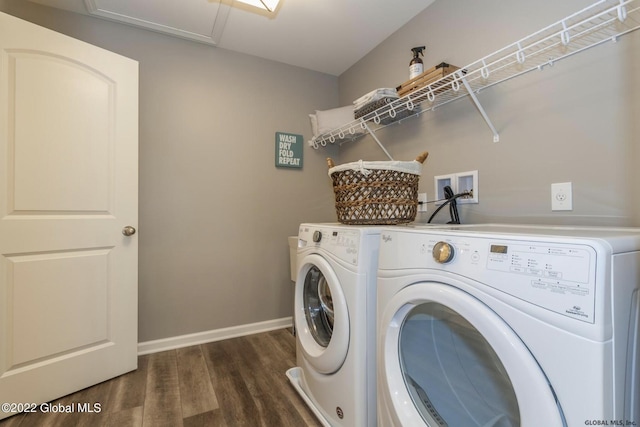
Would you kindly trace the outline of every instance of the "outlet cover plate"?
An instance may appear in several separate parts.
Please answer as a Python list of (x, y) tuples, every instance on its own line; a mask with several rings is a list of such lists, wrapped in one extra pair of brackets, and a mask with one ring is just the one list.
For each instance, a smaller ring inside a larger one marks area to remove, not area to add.
[(418, 196), (418, 212), (427, 212), (427, 193), (419, 193)]
[(551, 184), (551, 201), (552, 211), (572, 211), (572, 182), (566, 182), (564, 183), (555, 183)]

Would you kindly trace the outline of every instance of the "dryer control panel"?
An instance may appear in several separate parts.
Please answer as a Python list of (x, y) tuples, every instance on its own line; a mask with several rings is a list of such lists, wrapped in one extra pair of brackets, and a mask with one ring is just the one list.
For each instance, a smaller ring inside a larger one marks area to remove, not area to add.
[(540, 242), (527, 242), (473, 238), (461, 238), (450, 242), (456, 251), (458, 265), (467, 264), (459, 267), (464, 273), (475, 266), (481, 267), (480, 279), (488, 285), (507, 293), (563, 315), (591, 323), (594, 323), (595, 307), (595, 264), (596, 258), (594, 250), (588, 246), (571, 244)]
[(560, 313), (585, 321), (593, 322), (595, 281), (592, 268), (595, 264), (595, 258), (587, 247), (549, 245), (541, 244), (520, 244), (505, 242), (488, 244), (487, 269), (509, 273), (516, 276), (522, 276), (510, 280), (523, 281), (524, 285), (531, 289), (532, 296), (539, 294), (548, 294), (544, 306)]
[(382, 234), (379, 269), (419, 269), (424, 268), (453, 273), (470, 279), (480, 287), (488, 286), (527, 302), (568, 317), (590, 323), (595, 323), (596, 301), (596, 276), (597, 253), (593, 247), (584, 243), (570, 243), (559, 241), (540, 241), (511, 238), (447, 235), (436, 233), (408, 233), (399, 232), (387, 235)]
[[(489, 244), (489, 248), (487, 260), (487, 268), (494, 270), (522, 274), (544, 279), (549, 279), (561, 287), (566, 287), (569, 292), (583, 285), (583, 287), (589, 283), (589, 268), (591, 260), (589, 251), (585, 249), (576, 247), (568, 247), (547, 246), (540, 244)], [(589, 289), (581, 289), (579, 293), (586, 293)]]

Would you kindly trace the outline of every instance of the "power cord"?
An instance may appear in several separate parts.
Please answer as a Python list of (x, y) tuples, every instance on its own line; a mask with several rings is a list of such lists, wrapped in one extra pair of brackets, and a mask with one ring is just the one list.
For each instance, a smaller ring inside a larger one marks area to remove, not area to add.
[(447, 224), (460, 224), (458, 212), (456, 199), (467, 196), (471, 196), (473, 194), (469, 191), (457, 194), (454, 194), (450, 186), (446, 186), (443, 188), (445, 199), (437, 200), (440, 201), (445, 200), (433, 213), (430, 217), (427, 223), (431, 223), (431, 222), (441, 209), (442, 210), (445, 206), (449, 206), (449, 211), (451, 219)]

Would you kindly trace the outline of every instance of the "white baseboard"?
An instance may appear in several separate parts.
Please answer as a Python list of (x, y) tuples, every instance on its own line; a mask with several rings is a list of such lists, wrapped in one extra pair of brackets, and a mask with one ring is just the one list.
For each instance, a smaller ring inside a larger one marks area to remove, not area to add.
[(191, 334), (150, 341), (138, 343), (138, 355), (143, 355), (195, 345), (253, 334), (290, 327), (294, 324), (291, 316), (285, 318), (277, 319), (250, 324), (231, 327)]

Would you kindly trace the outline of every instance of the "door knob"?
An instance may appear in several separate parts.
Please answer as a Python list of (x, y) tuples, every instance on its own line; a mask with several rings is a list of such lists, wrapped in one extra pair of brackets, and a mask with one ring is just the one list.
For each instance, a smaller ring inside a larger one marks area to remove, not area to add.
[(122, 234), (126, 236), (130, 236), (134, 234), (135, 234), (136, 230), (134, 227), (130, 226), (125, 226), (122, 231)]

